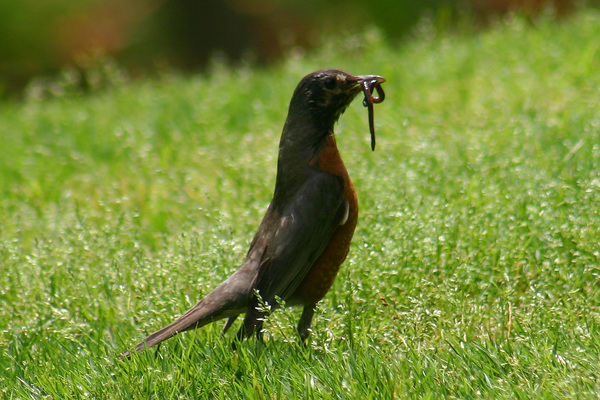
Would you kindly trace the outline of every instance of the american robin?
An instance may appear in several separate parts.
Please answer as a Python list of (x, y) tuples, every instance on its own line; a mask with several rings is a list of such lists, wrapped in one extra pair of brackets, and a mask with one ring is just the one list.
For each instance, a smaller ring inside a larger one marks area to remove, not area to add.
[[(383, 101), (383, 91), (380, 86), (386, 79), (378, 75), (355, 76), (341, 70), (329, 69), (313, 72), (302, 79), (293, 93), (280, 142), (276, 183), (273, 198), (246, 255), (246, 259), (239, 269), (198, 303), (169, 325), (152, 334), (135, 346), (138, 351), (156, 345), (180, 332), (200, 327), (217, 320), (228, 318), (223, 331), (227, 331), (238, 316), (245, 313), (245, 318), (237, 336), (241, 340), (261, 331), (264, 317), (279, 306), (278, 298), (293, 306), (304, 306), (297, 328), (303, 342), (307, 339), (316, 305), (325, 295), (332, 285), (340, 266), (347, 256), (357, 220), (358, 208), (356, 193), (337, 148), (333, 130), (334, 124), (361, 89), (365, 94), (364, 105), (368, 106), (373, 146), (372, 104)], [(371, 95), (376, 88), (379, 98)]]

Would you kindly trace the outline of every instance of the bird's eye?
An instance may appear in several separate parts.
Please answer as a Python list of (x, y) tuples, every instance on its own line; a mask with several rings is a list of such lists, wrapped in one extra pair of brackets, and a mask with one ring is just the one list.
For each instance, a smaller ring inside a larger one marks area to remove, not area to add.
[(333, 90), (336, 86), (336, 82), (337, 84), (336, 78), (331, 76), (326, 76), (323, 80), (323, 85), (326, 89), (331, 90)]

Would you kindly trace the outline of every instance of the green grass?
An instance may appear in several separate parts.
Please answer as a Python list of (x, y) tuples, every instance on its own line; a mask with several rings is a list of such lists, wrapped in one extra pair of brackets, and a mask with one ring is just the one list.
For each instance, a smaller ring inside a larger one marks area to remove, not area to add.
[[(507, 398), (597, 398), (600, 387), (600, 13), (589, 10), (560, 23), (543, 20), (534, 26), (512, 18), (486, 32), (438, 35), (424, 25), (416, 38), (395, 49), (374, 33), (334, 40), (311, 55), (292, 54), (282, 64), (262, 71), (246, 67), (232, 70), (216, 63), (211, 73), (186, 79), (170, 75), (159, 80), (124, 84), (91, 96), (65, 95), (54, 98), (2, 104), (0, 111), (0, 396), (7, 399), (333, 398)], [(358, 191), (361, 213), (351, 251), (332, 290), (319, 307), (309, 347), (299, 346), (294, 329), (299, 310), (283, 309), (268, 320), (264, 344), (251, 339), (233, 353), (228, 345), (232, 337), (219, 338), (220, 324), (179, 336), (124, 363), (115, 357), (152, 331), (171, 321), (238, 267), (270, 198), (274, 182), (278, 140), (294, 85), (306, 73), (322, 67), (337, 67), (354, 72), (386, 75), (387, 101), (375, 108), (379, 147), (370, 152), (366, 111), (357, 100), (337, 124), (338, 144)]]

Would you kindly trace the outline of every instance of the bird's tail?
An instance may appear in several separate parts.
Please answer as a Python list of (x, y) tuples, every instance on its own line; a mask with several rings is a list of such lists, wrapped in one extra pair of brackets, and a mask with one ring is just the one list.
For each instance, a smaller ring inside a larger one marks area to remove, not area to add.
[[(141, 353), (145, 348), (154, 346), (170, 338), (178, 333), (188, 330), (198, 328), (220, 319), (229, 318), (231, 323), (240, 314), (245, 312), (248, 302), (248, 291), (247, 284), (244, 284), (244, 280), (234, 274), (206, 296), (198, 303), (173, 322), (165, 327), (153, 333), (136, 345), (136, 350)], [(126, 351), (120, 357), (130, 358), (130, 352)], [(232, 324), (228, 323), (226, 329)]]

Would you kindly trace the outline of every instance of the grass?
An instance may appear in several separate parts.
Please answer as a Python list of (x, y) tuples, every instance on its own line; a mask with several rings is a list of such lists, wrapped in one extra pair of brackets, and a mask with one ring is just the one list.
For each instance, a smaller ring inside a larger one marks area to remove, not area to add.
[[(0, 266), (0, 393), (3, 399), (348, 398), (554, 398), (569, 399), (596, 398), (600, 392), (600, 79), (600, 13), (589, 10), (560, 23), (545, 20), (533, 25), (511, 18), (484, 32), (437, 35), (424, 24), (414, 39), (395, 49), (372, 30), (359, 37), (336, 38), (311, 55), (292, 54), (278, 66), (259, 71), (245, 66), (232, 70), (216, 63), (209, 74), (187, 78), (169, 75), (157, 80), (122, 84), (88, 97), (71, 94), (4, 104), (0, 110)], [(351, 252), (332, 290), (319, 307), (309, 347), (298, 345), (294, 329), (299, 310), (282, 309), (267, 322), (265, 342), (247, 341), (234, 354), (228, 345), (232, 337), (219, 338), (220, 324), (183, 334), (124, 363), (115, 356), (187, 309), (238, 266), (269, 201), (274, 183), (278, 139), (292, 90), (302, 75), (321, 67), (338, 67), (354, 72), (386, 75), (387, 101), (375, 108), (379, 148), (370, 152), (366, 111), (356, 100), (337, 126), (338, 144), (358, 191), (361, 213)]]

